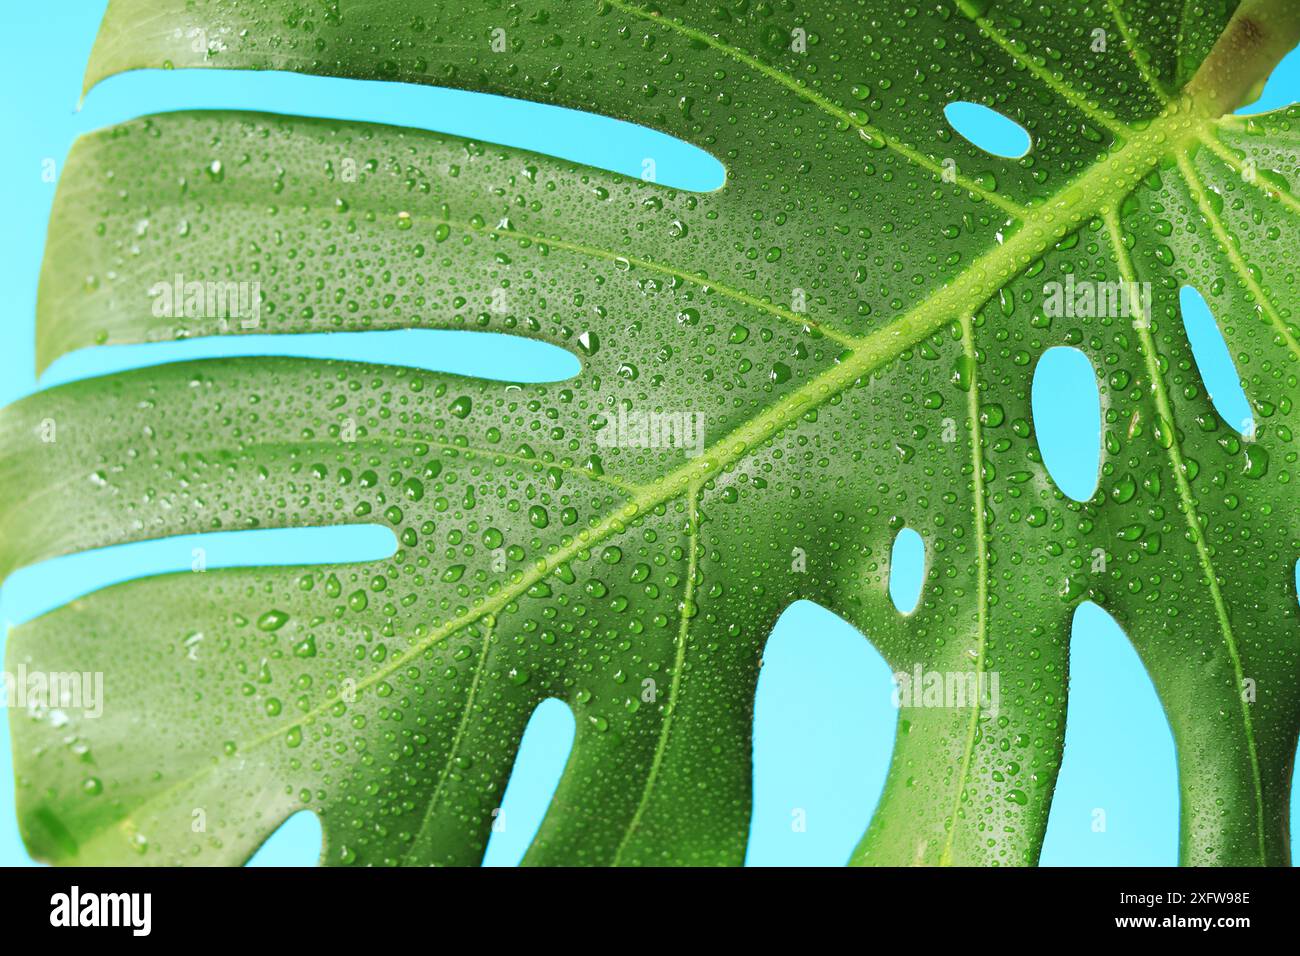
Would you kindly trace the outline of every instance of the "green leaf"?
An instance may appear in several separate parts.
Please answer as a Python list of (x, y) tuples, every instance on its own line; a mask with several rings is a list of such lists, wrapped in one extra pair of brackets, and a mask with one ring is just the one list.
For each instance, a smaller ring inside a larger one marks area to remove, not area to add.
[[(326, 864), (477, 863), (526, 721), (542, 699), (565, 699), (579, 721), (574, 751), (527, 863), (740, 864), (748, 831), (752, 705), (764, 641), (792, 600), (817, 601), (863, 630), (897, 671), (999, 682), (996, 702), (903, 709), (887, 788), (854, 863), (1034, 864), (1065, 740), (1070, 615), (1093, 599), (1122, 623), (1155, 681), (1178, 744), (1185, 863), (1286, 863), (1288, 790), (1300, 722), (1300, 609), (1289, 576), (1300, 547), (1295, 499), (1298, 343), (1295, 281), (1300, 111), (1221, 119), (1300, 36), (1300, 18), (1280, 0), (1217, 4), (821, 3), (813, 14), (744, 3), (437, 3), (389, 0), (308, 8), (295, 1), (113, 0), (87, 81), (139, 66), (269, 68), (465, 87), (586, 109), (651, 125), (713, 152), (728, 168), (723, 189), (697, 195), (492, 145), (358, 123), (223, 112), (158, 115), (88, 136), (75, 146), (57, 197), (37, 311), (39, 364), (82, 346), (222, 334), (432, 327), (516, 333), (574, 349), (584, 368), (571, 382), (513, 385), (389, 367), (290, 359), (228, 359), (157, 367), (51, 389), (0, 412), (0, 572), (74, 550), (197, 531), (358, 523), (389, 525), (401, 543), (390, 560), (333, 567), (226, 570), (143, 579), (98, 592), (14, 630), (9, 669), (105, 672), (104, 716), (41, 708), (13, 714), (20, 822), (33, 854), (58, 863), (241, 863), (289, 814), (306, 807), (322, 818)], [(1076, 503), (1054, 487), (1034, 440), (1028, 388), (1037, 357), (1056, 344), (1085, 351), (1100, 376), (1104, 450), (1096, 498)], [(1200, 381), (1178, 312), (1178, 290), (1189, 283), (1207, 296), (1242, 371), (1260, 429), (1250, 442), (1219, 421)], [(941, 109), (954, 99), (986, 103), (1025, 126), (1035, 145), (1020, 161), (987, 156), (951, 133)], [(1151, 317), (1049, 315), (1049, 282), (1150, 283)], [(178, 275), (186, 282), (258, 282), (257, 325), (154, 307)], [(887, 598), (890, 545), (905, 525), (926, 541), (927, 577), (917, 611), (900, 616)], [(654, 413), (682, 427), (703, 421), (702, 447), (638, 447), (637, 417)]]

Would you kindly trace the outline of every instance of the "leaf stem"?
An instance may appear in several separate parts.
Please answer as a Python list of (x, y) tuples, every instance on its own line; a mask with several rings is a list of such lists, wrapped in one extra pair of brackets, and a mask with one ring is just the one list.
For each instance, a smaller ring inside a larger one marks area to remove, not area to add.
[(1300, 4), (1293, 0), (1242, 0), (1224, 31), (1185, 89), (1185, 95), (1195, 109), (1207, 117), (1216, 118), (1250, 101), (1252, 93), (1260, 87), (1283, 57), (1300, 43)]

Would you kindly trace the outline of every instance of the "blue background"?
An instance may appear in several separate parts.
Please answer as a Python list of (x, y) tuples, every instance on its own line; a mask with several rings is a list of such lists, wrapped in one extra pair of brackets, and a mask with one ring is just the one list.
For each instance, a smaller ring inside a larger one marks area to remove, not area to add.
[[(712, 190), (723, 182), (722, 167), (708, 155), (670, 138), (624, 123), (548, 107), (454, 91), (285, 75), (213, 71), (145, 72), (116, 77), (91, 92), (78, 112), (80, 82), (106, 0), (7, 5), (0, 15), (0, 55), (7, 93), (0, 107), (0, 125), (10, 146), (0, 152), (0, 180), (6, 184), (0, 270), (7, 311), (0, 333), (0, 405), (59, 382), (157, 362), (228, 354), (288, 354), (386, 361), (514, 380), (560, 379), (573, 373), (577, 360), (551, 347), (499, 337), (437, 332), (283, 337), (257, 336), (90, 350), (60, 359), (38, 383), (34, 376), (34, 315), (37, 280), (54, 186), (41, 176), (47, 159), (59, 170), (76, 135), (142, 114), (185, 108), (239, 108), (374, 121), (432, 129), (548, 153), (638, 177), (643, 156), (655, 156), (659, 182), (683, 188)], [(784, 613), (767, 647), (757, 698), (754, 808), (749, 865), (840, 865), (865, 830), (883, 785), (896, 721), (888, 667), (867, 641), (833, 614), (803, 601)], [(1042, 858), (1047, 865), (1174, 865), (1177, 860), (1178, 793), (1172, 736), (1151, 684), (1123, 633), (1102, 609), (1084, 604), (1075, 617), (1071, 641), (1071, 683), (1065, 757)], [(111, 582), (190, 567), (192, 547), (205, 547), (209, 566), (371, 559), (392, 553), (392, 536), (379, 529), (363, 527), (207, 535), (136, 544), (58, 559), (15, 573), (0, 591), (0, 631)], [(1079, 352), (1055, 348), (1040, 361), (1034, 384), (1035, 421), (1047, 464), (1064, 491), (1082, 499), (1095, 487), (1100, 436), (1093, 371)], [(539, 824), (572, 744), (573, 719), (565, 704), (548, 700), (529, 725), (502, 807), (506, 825), (489, 844), (488, 865), (517, 864)], [(1215, 322), (1193, 291), (1184, 290), (1188, 332), (1216, 406), (1238, 428), (1251, 414)], [(303, 812), (286, 823), (257, 854), (254, 865), (312, 865), (320, 850), (320, 827)], [(956, 129), (993, 152), (1020, 155), (1023, 133), (994, 113), (957, 105), (946, 111)], [(0, 865), (29, 863), (15, 827), (8, 723), (3, 721), (0, 739)], [(1300, 55), (1290, 55), (1251, 111), (1276, 108), (1300, 99)], [(919, 553), (900, 535), (901, 570), (890, 583), (897, 604), (908, 608), (919, 589)], [(1096, 808), (1107, 815), (1104, 833), (1092, 828)], [(803, 833), (790, 825), (797, 809), (808, 821)], [(1300, 801), (1292, 795), (1293, 832)]]

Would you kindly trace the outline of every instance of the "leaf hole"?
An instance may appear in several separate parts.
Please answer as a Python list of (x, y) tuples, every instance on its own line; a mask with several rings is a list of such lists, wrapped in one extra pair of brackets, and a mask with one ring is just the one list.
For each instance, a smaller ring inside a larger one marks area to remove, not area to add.
[(902, 613), (910, 614), (918, 605), (923, 585), (926, 555), (924, 542), (920, 534), (912, 528), (905, 527), (896, 535), (891, 551), (888, 588), (890, 597), (896, 609)]
[(1190, 286), (1184, 286), (1180, 291), (1180, 314), (1198, 371), (1213, 405), (1224, 422), (1245, 436), (1253, 437), (1255, 433), (1254, 417), (1239, 374), (1221, 330), (1209, 305), (1198, 290)]
[(1026, 155), (1033, 144), (1030, 135), (1020, 124), (999, 112), (984, 105), (965, 101), (957, 101), (944, 106), (944, 115), (951, 127), (960, 135), (979, 149), (999, 157), (1017, 159)]
[(1077, 349), (1063, 346), (1049, 349), (1041, 357), (1035, 369), (1031, 391), (1031, 411), (1036, 440), (1049, 476), (1064, 494), (1077, 501), (1089, 501), (1096, 492), (1099, 479), (1101, 448), (1101, 404), (1096, 374), (1087, 356)]
[(349, 525), (345, 526), (246, 530), (184, 535), (121, 544), (64, 555), (16, 570), (0, 588), (0, 607), (8, 624), (21, 624), (103, 588), (137, 578), (179, 572), (201, 573), (219, 568), (322, 565), (384, 560), (397, 552), (397, 541), (391, 529), (377, 525)]
[(1134, 648), (1114, 619), (1096, 604), (1084, 603), (1076, 610), (1071, 625), (1067, 711), (1064, 755), (1050, 811), (1040, 865), (1101, 866), (1175, 866), (1178, 861), (1179, 780), (1172, 733), (1157, 691)]
[(576, 737), (576, 720), (570, 707), (559, 698), (548, 698), (539, 704), (528, 721), (500, 807), (493, 811), (491, 833), (482, 865), (492, 867), (510, 867), (519, 865), (543, 821), (567, 764)]
[(352, 361), (423, 369), (509, 382), (530, 383), (562, 381), (578, 375), (582, 364), (572, 352), (550, 343), (503, 333), (431, 329), (395, 329), (371, 331), (288, 334), (243, 334), (199, 337), (165, 342), (104, 346), (81, 349), (58, 358), (39, 380), (42, 388), (116, 372), (189, 360), (249, 356), (273, 356)]
[(892, 704), (892, 670), (874, 646), (842, 618), (810, 601), (796, 601), (781, 615), (765, 646), (755, 698), (753, 788), (754, 796), (746, 866), (844, 866), (866, 829), (882, 791), (889, 766), (899, 712)]
[(318, 817), (311, 810), (301, 810), (287, 818), (267, 839), (245, 865), (251, 867), (300, 867), (317, 866), (322, 854), (323, 840), (322, 828)]
[(411, 83), (308, 75), (272, 70), (208, 69), (136, 70), (106, 79), (87, 96), (79, 122), (92, 129), (149, 114), (194, 109), (244, 110), (260, 113), (302, 115), (304, 102), (313, 104), (311, 115), (348, 122), (364, 122), (447, 133), (470, 140), (504, 145), (583, 164), (676, 189), (703, 192), (719, 189), (725, 181), (725, 167), (706, 151), (674, 136), (626, 121), (569, 108), (491, 94)]

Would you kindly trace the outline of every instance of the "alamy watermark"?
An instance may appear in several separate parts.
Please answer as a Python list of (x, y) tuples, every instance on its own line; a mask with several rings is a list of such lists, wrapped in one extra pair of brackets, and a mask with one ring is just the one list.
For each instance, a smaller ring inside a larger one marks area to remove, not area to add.
[(653, 412), (630, 411), (620, 408), (618, 414), (609, 418), (606, 426), (596, 433), (597, 444), (604, 447), (647, 448), (677, 448), (686, 450), (689, 457), (700, 456), (704, 451), (705, 413), (677, 411)]
[(152, 898), (150, 892), (83, 892), (78, 885), (72, 885), (68, 891), (51, 895), (49, 922), (53, 928), (89, 928), (118, 927), (130, 929), (135, 937), (148, 936), (151, 931), (151, 912)]
[(926, 671), (918, 662), (912, 672), (900, 671), (893, 674), (894, 688), (892, 698), (895, 708), (933, 708), (966, 709), (978, 706), (980, 710), (992, 717), (997, 717), (1000, 700), (1000, 675), (996, 672), (972, 671)]
[(171, 281), (160, 281), (149, 288), (153, 315), (158, 318), (187, 319), (219, 319), (224, 327), (227, 322), (237, 319), (241, 328), (246, 330), (260, 328), (261, 288), (259, 281), (187, 281), (182, 273), (176, 273)]
[(1152, 296), (1151, 283), (1147, 282), (1076, 280), (1073, 274), (1068, 274), (1064, 282), (1052, 281), (1043, 285), (1044, 315), (1054, 318), (1129, 318), (1145, 329), (1151, 326)]
[(25, 664), (20, 663), (15, 671), (4, 670), (0, 690), (0, 706), (36, 711), (56, 711), (65, 712), (79, 709), (84, 717), (95, 718), (102, 716), (104, 699), (103, 690), (104, 676), (102, 672), (63, 672), (29, 671)]

